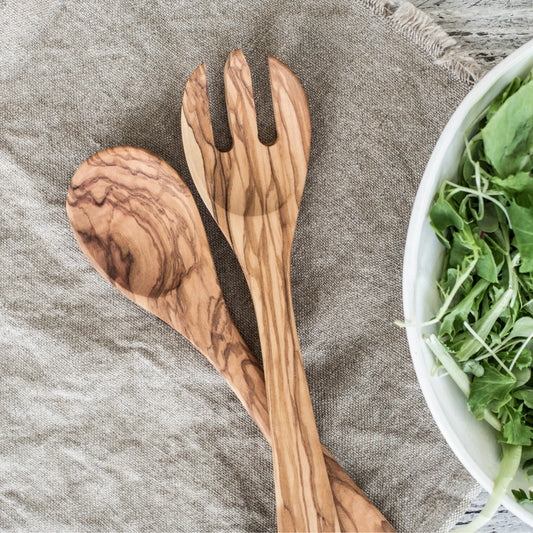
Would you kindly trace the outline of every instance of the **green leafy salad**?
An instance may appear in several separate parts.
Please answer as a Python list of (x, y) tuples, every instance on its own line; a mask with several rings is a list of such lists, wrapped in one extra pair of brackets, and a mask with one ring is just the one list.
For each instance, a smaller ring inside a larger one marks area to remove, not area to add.
[[(446, 250), (441, 278), (437, 281), (443, 304), (432, 321), (426, 324), (438, 324), (438, 332), (427, 339), (427, 344), (440, 363), (466, 396), (469, 409), (476, 418), (485, 420), (495, 428), (502, 450), (500, 470), (490, 499), (480, 516), (460, 530), (473, 532), (488, 521), (498, 506), (520, 466), (524, 468), (526, 477), (533, 474), (533, 380), (532, 376), (533, 326), (533, 78), (531, 74), (523, 80), (517, 78), (492, 102), (475, 135), (468, 141), (460, 164), (458, 183), (444, 181), (429, 211), (431, 225)], [(519, 503), (533, 502), (533, 490), (512, 492)]]

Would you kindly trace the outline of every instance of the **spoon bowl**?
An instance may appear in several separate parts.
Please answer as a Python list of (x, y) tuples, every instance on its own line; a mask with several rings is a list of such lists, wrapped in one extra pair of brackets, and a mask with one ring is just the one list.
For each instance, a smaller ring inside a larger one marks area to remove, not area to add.
[[(131, 149), (119, 148), (96, 154), (82, 164), (73, 177), (67, 201), (67, 212), (80, 247), (99, 272), (122, 292), (156, 299), (171, 291), (178, 290), (182, 280), (199, 262), (202, 256), (202, 248), (207, 244), (191, 234), (191, 230), (198, 221), (190, 209), (190, 194), (173, 176), (174, 172), (167, 164), (148, 152), (142, 151), (144, 158), (142, 167), (131, 156)], [(110, 167), (108, 159), (113, 159)]]

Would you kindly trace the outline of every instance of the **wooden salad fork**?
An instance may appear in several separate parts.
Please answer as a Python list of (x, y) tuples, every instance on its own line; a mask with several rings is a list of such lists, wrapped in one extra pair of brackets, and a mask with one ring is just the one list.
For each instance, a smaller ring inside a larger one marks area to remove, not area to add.
[(295, 75), (279, 60), (269, 57), (270, 80), (277, 135), (275, 143), (267, 146), (259, 142), (250, 70), (242, 52), (238, 49), (230, 54), (224, 69), (224, 77), (227, 111), (233, 146), (228, 152), (220, 152), (215, 146), (210, 118), (205, 63), (198, 67), (187, 82), (182, 103), (182, 136), (185, 153), (192, 178), (203, 200), (236, 254), (249, 286), (257, 318), (265, 374), (272, 441), (277, 508), (278, 530), (283, 531), (339, 531), (339, 523), (318, 435), (297, 334), (290, 287), (290, 259), (294, 232), (306, 176), (311, 141), (309, 107), (304, 90)]
[[(189, 189), (174, 169), (156, 156), (140, 148), (117, 147), (98, 152), (82, 163), (74, 175), (69, 189), (66, 208), (70, 224), (82, 251), (99, 273), (127, 297), (168, 324), (188, 339), (212, 364), (231, 387), (270, 444), (272, 440), (263, 372), (233, 323), (223, 297), (201, 218)], [(346, 532), (395, 532), (392, 527), (324, 447), (322, 449), (342, 529)]]

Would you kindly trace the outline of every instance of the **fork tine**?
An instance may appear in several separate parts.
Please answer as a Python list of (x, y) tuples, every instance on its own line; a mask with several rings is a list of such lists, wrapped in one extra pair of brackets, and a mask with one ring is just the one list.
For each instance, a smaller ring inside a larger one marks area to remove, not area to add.
[(196, 144), (201, 146), (205, 144), (209, 145), (216, 154), (218, 151), (215, 146), (212, 125), (210, 117), (209, 104), (207, 89), (207, 81), (206, 66), (204, 62), (196, 68), (186, 83), (182, 104), (182, 127), (183, 131), (182, 135), (192, 135), (197, 139)]
[[(273, 57), (268, 56), (273, 107), (275, 119), (277, 138), (276, 144), (283, 142), (291, 145), (292, 150), (297, 150), (299, 142), (307, 160), (309, 156), (311, 137), (311, 124), (309, 106), (305, 92), (297, 77), (284, 63)], [(294, 134), (299, 133), (299, 137)]]
[(185, 151), (188, 166), (192, 176), (195, 177), (195, 184), (203, 200), (213, 213), (215, 208), (211, 201), (212, 195), (215, 184), (212, 178), (216, 173), (216, 169), (220, 167), (221, 152), (215, 147), (212, 125), (210, 117), (207, 87), (206, 63), (202, 63), (192, 74), (186, 84), (182, 102), (181, 121), (182, 138), (184, 147), (189, 147)]
[(230, 131), (233, 139), (234, 146), (240, 144), (248, 146), (258, 143), (258, 135), (256, 113), (253, 95), (251, 73), (247, 62), (241, 50), (233, 50), (229, 56), (224, 68), (224, 80), (228, 119)]

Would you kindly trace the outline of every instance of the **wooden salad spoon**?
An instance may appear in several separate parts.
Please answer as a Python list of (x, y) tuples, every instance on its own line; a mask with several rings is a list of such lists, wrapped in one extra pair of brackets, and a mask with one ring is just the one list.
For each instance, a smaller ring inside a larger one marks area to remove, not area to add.
[[(127, 297), (164, 321), (188, 339), (210, 361), (232, 388), (270, 444), (271, 436), (263, 372), (234, 325), (224, 301), (200, 216), (190, 191), (175, 171), (157, 156), (138, 148), (118, 147), (99, 152), (85, 161), (74, 174), (69, 190), (66, 209), (72, 229), (80, 248), (97, 271)], [(326, 450), (322, 448), (339, 517), (343, 531), (394, 532), (393, 528)]]
[(189, 170), (200, 195), (236, 254), (249, 286), (257, 318), (265, 375), (270, 416), (277, 506), (278, 528), (282, 531), (337, 531), (339, 526), (317, 430), (296, 329), (290, 285), (290, 257), (297, 217), (306, 177), (310, 148), (311, 132), (309, 107), (305, 93), (297, 77), (279, 60), (269, 57), (269, 64), (273, 107), (277, 133), (277, 140), (269, 146), (259, 142), (250, 70), (241, 50), (234, 50), (225, 64), (224, 75), (227, 113), (233, 144), (228, 152), (216, 150), (210, 118), (205, 64), (200, 65), (193, 73), (186, 84), (182, 105), (182, 139)]

